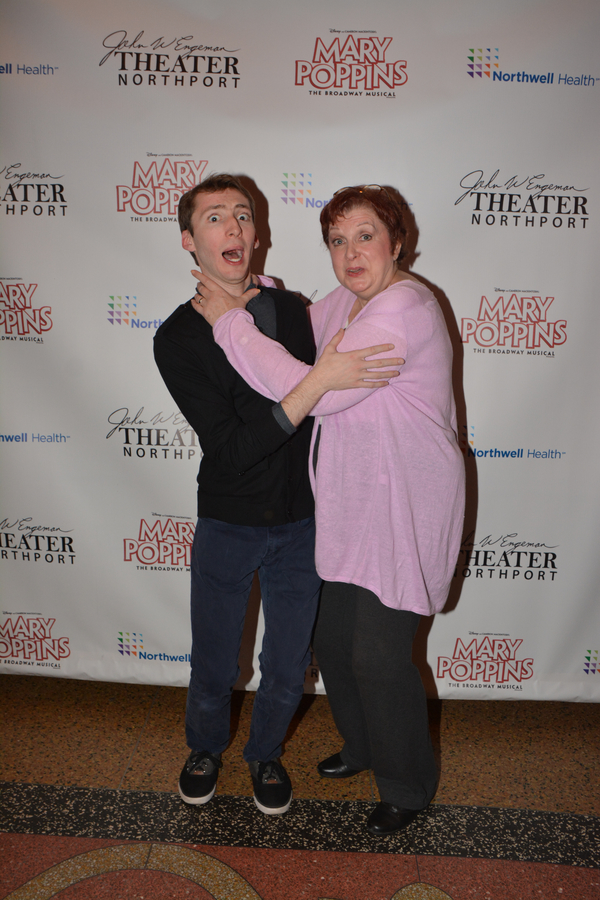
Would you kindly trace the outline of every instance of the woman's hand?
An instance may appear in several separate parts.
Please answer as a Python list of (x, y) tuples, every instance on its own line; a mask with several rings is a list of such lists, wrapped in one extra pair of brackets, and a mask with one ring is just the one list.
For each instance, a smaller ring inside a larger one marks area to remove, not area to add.
[(231, 295), (222, 287), (206, 275), (197, 270), (192, 270), (192, 275), (198, 279), (196, 293), (192, 299), (192, 307), (201, 314), (212, 327), (221, 316), (231, 309), (240, 308), (244, 309), (249, 300), (260, 293), (260, 288), (253, 288), (246, 291), (242, 296), (238, 297)]
[[(313, 370), (321, 385), (324, 393), (330, 390), (345, 390), (353, 388), (376, 388), (386, 386), (391, 378), (399, 375), (399, 367), (406, 361), (401, 358), (366, 359), (377, 354), (395, 349), (393, 344), (385, 344), (344, 352), (338, 351), (337, 348), (344, 336), (344, 329), (340, 329), (327, 345)], [(373, 369), (386, 369), (382, 372), (374, 372)]]

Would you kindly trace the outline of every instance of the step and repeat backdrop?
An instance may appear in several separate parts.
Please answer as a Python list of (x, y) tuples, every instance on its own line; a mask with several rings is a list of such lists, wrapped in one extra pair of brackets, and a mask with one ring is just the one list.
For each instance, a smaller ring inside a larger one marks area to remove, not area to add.
[[(289, 3), (272, 0), (3, 0), (0, 57), (2, 143), (0, 150), (0, 354), (2, 362), (0, 565), (3, 586), (0, 625), (0, 672), (180, 685), (188, 684), (190, 642), (188, 596), (190, 551), (195, 525), (195, 479), (203, 450), (166, 390), (152, 360), (152, 339), (158, 325), (194, 292), (190, 256), (182, 250), (175, 211), (181, 194), (214, 171), (242, 174), (258, 198), (258, 270), (316, 303), (336, 285), (317, 222), (321, 208), (339, 187), (362, 182), (399, 188), (412, 224), (411, 271), (432, 288), (444, 309), (455, 349), (455, 386), (468, 482), (467, 525), (447, 609), (421, 628), (419, 659), (431, 694), (451, 698), (600, 700), (599, 479), (598, 122), (600, 67), (596, 50), (600, 8), (595, 0), (336, 0)], [(262, 625), (255, 590), (244, 647), (242, 685), (255, 686)], [(307, 674), (307, 688), (321, 690), (316, 661)]]

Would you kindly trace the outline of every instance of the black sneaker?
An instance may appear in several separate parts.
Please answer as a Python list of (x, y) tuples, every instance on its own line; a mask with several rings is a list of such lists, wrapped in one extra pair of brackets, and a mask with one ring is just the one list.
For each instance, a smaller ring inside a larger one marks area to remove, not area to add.
[(250, 762), (249, 766), (254, 788), (254, 802), (259, 810), (268, 815), (275, 815), (282, 814), (288, 811), (292, 798), (292, 785), (289, 777), (285, 769), (278, 759), (265, 762), (257, 761)]
[(192, 751), (183, 768), (179, 780), (179, 793), (183, 801), (188, 804), (199, 805), (209, 802), (215, 793), (218, 771), (223, 766), (219, 754), (213, 755), (206, 751)]

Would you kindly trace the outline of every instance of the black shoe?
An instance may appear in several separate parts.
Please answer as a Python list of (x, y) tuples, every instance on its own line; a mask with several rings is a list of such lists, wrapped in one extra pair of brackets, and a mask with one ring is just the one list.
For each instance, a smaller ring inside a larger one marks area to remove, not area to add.
[(250, 762), (249, 766), (254, 788), (254, 802), (259, 810), (267, 815), (276, 814), (282, 814), (288, 811), (292, 798), (292, 784), (285, 769), (278, 759), (265, 762), (257, 761)]
[(218, 775), (218, 770), (223, 766), (219, 754), (213, 755), (206, 751), (192, 751), (183, 768), (179, 780), (179, 793), (183, 801), (188, 804), (197, 805), (205, 804), (211, 800), (215, 792)]
[(336, 753), (318, 764), (317, 769), (321, 777), (338, 779), (350, 777), (356, 775), (364, 769), (354, 769), (348, 766), (342, 761), (340, 753)]
[(397, 807), (382, 800), (370, 815), (367, 822), (367, 830), (372, 834), (378, 836), (387, 836), (395, 832), (408, 826), (417, 816), (420, 810), (411, 810)]

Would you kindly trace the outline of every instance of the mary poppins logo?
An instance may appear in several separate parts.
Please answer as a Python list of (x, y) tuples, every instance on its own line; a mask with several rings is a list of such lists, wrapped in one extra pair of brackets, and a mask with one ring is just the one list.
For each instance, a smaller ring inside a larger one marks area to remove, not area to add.
[(475, 635), (470, 632), (468, 640), (456, 639), (452, 656), (438, 656), (437, 678), (443, 680), (447, 678), (452, 682), (459, 684), (467, 682), (476, 683), (483, 687), (500, 688), (514, 684), (519, 685), (522, 681), (530, 679), (533, 675), (533, 667), (534, 659), (530, 657), (523, 658), (520, 650), (523, 643), (523, 638), (512, 639), (507, 635), (499, 637), (495, 635)]
[(38, 287), (35, 283), (29, 284), (20, 282), (3, 284), (4, 279), (0, 279), (0, 334), (3, 340), (25, 340), (43, 343), (42, 333), (49, 331), (53, 325), (51, 316), (52, 308), (46, 305), (34, 306), (32, 302), (33, 295)]
[(55, 618), (44, 618), (37, 614), (17, 614), (7, 613), (4, 621), (0, 626), (0, 659), (3, 664), (38, 666), (43, 666), (61, 669), (60, 661), (70, 655), (69, 636), (54, 636)]
[(141, 519), (137, 538), (124, 538), (124, 562), (136, 562), (138, 569), (157, 571), (183, 571), (183, 567), (190, 568), (191, 550), (195, 528), (194, 523), (189, 520), (177, 520), (169, 516), (162, 516), (151, 522)]
[(372, 34), (368, 37), (358, 37), (350, 33), (346, 39), (336, 37), (327, 42), (320, 38), (316, 39), (311, 60), (296, 60), (295, 82), (296, 86), (311, 86), (309, 93), (325, 96), (383, 96), (395, 98), (395, 89), (407, 83), (406, 60), (388, 61), (387, 56), (393, 37), (380, 38)]
[(536, 291), (528, 292), (494, 288), (496, 296), (490, 294), (481, 296), (475, 317), (461, 318), (461, 339), (464, 344), (471, 344), (477, 351), (485, 353), (485, 348), (494, 348), (487, 351), (509, 355), (537, 355), (554, 356), (553, 349), (567, 342), (567, 320), (552, 314), (555, 297), (543, 295)]
[(208, 160), (174, 159), (167, 157), (161, 162), (154, 159), (143, 163), (134, 161), (131, 185), (116, 185), (118, 212), (134, 213), (130, 221), (168, 221), (170, 216), (174, 222), (178, 204), (182, 195), (199, 183), (203, 172), (208, 164)]

